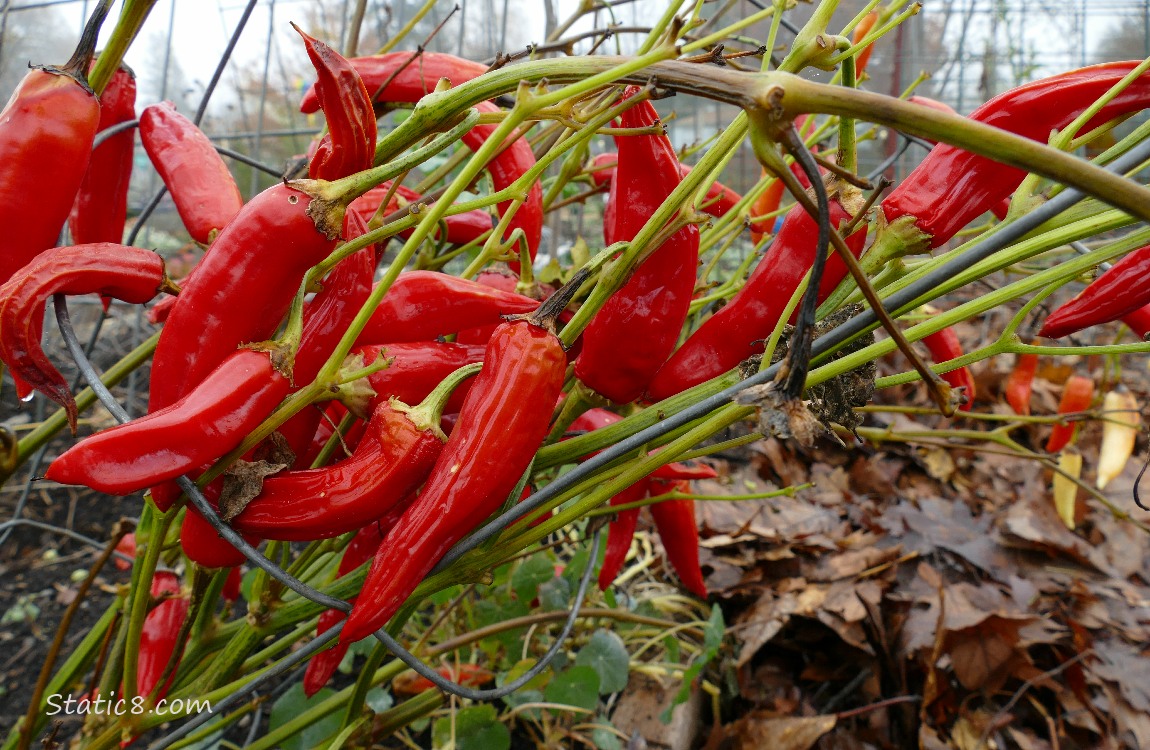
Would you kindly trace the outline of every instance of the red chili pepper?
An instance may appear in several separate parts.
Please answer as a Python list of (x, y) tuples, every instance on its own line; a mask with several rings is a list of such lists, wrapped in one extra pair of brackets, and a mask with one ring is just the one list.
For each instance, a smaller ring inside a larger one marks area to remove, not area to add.
[[(134, 532), (130, 532), (122, 537), (116, 546), (115, 551), (130, 558), (134, 559), (136, 555), (137, 545), (136, 537)], [(130, 570), (132, 566), (131, 562), (124, 560), (119, 557), (114, 557), (113, 562), (116, 568), (122, 571)]]
[(309, 163), (309, 176), (314, 179), (336, 180), (371, 167), (374, 159), (377, 131), (377, 123), (370, 96), (360, 76), (351, 63), (326, 44), (310, 36), (292, 22), (292, 26), (303, 39), (307, 53), (317, 73), (317, 80), (311, 89), (316, 94), (327, 121), (328, 134), (323, 137)]
[[(964, 352), (957, 335), (952, 328), (948, 327), (922, 338), (930, 353), (932, 358), (935, 362), (943, 362), (963, 356)], [(958, 408), (963, 411), (971, 411), (976, 394), (974, 378), (966, 366), (941, 374), (940, 377), (953, 388), (963, 388), (964, 401)]]
[[(871, 10), (856, 26), (852, 36), (852, 45), (861, 42), (871, 31), (879, 19), (879, 14), (878, 10)], [(857, 53), (855, 61), (856, 76), (862, 76), (867, 66), (874, 47), (872, 42)]]
[[(224, 362), (185, 398), (173, 405), (85, 438), (52, 462), (45, 474), (53, 480), (66, 484), (82, 484), (107, 494), (126, 495), (193, 470), (223, 455), (233, 448), (281, 402), (289, 390), (289, 379), (277, 373), (267, 352), (240, 350)], [(171, 506), (168, 501), (161, 506), (162, 511)]]
[[(692, 224), (677, 231), (641, 264), (622, 288), (615, 292), (594, 317), (584, 332), (582, 350), (575, 364), (575, 375), (587, 386), (616, 403), (627, 403), (639, 397), (673, 349), (686, 318), (695, 284), (699, 245), (698, 228)], [(662, 135), (616, 137), (620, 161), (608, 201), (619, 207), (604, 232), (606, 244), (632, 240), (680, 181), (677, 156), (668, 138)], [(619, 119), (624, 128), (642, 128), (658, 124), (658, 114), (646, 100), (625, 111)], [(638, 87), (628, 87), (626, 96), (633, 96)]]
[[(123, 242), (130, 177), (133, 165), (134, 131), (130, 129), (105, 139), (92, 153), (87, 170), (75, 199), (69, 218), (69, 225), (73, 243)], [(134, 73), (123, 64), (114, 74), (100, 98), (99, 131), (135, 119), (136, 82)]]
[[(641, 508), (620, 510), (608, 526), (608, 536), (603, 563), (598, 576), (598, 585), (601, 590), (605, 590), (614, 582), (622, 568), (630, 549)], [(641, 500), (647, 496), (650, 484), (649, 480), (642, 479), (614, 496), (609, 503), (613, 506), (623, 505)]]
[(561, 391), (567, 362), (563, 348), (552, 327), (555, 315), (567, 305), (577, 284), (574, 280), (568, 289), (557, 294), (528, 319), (510, 320), (499, 327), (487, 345), (483, 368), (466, 399), (457, 424), (418, 499), (387, 536), (373, 562), (358, 599), (341, 634), (341, 641), (352, 642), (362, 639), (386, 623), (448, 549), (506, 501), (547, 433), (552, 409)]
[(175, 290), (165, 273), (163, 260), (152, 251), (110, 243), (93, 243), (84, 245), (51, 248), (39, 254), (0, 287), (0, 357), (21, 381), (43, 393), (66, 410), (71, 429), (75, 434), (77, 413), (75, 403), (66, 381), (49, 360), (41, 347), (41, 335), (46, 301), (55, 294), (75, 295), (97, 293), (135, 304), (146, 302), (160, 292)]
[(366, 432), (351, 457), (325, 468), (286, 472), (266, 478), (261, 492), (229, 523), (240, 532), (283, 541), (308, 541), (335, 536), (360, 528), (378, 519), (419, 487), (427, 477), (441, 452), (445, 438), (438, 426), (444, 405), (463, 375), (470, 377), (474, 368), (463, 370), (438, 386), (418, 407), (408, 407), (396, 400), (380, 403), (373, 413)]
[[(770, 335), (790, 298), (813, 264), (818, 225), (801, 206), (795, 205), (787, 214), (777, 236), (746, 282), (729, 303), (709, 318), (659, 370), (648, 390), (651, 400), (661, 400), (728, 371), (742, 361), (764, 350), (764, 342)], [(846, 266), (836, 253), (827, 259), (818, 294), (819, 301), (826, 299), (848, 272)], [(853, 213), (843, 206), (845, 200), (856, 212), (859, 207), (852, 198), (841, 195), (832, 196), (830, 203), (832, 225), (838, 227), (851, 219)], [(865, 223), (845, 240), (856, 257), (865, 243), (867, 230)]]
[[(493, 228), (492, 216), (484, 210), (476, 209), (464, 213), (446, 216), (442, 222), (446, 230), (443, 239), (452, 244), (465, 244), (474, 241)], [(372, 189), (352, 202), (347, 211), (357, 213), (367, 222), (375, 215), (380, 205), (391, 189), (392, 183), (388, 181)], [(405, 206), (423, 201), (423, 195), (401, 185), (395, 191), (384, 212), (385, 216), (399, 210)], [(408, 237), (415, 229), (407, 229), (399, 233), (399, 237)]]
[[(180, 630), (188, 613), (190, 604), (187, 599), (180, 596), (180, 579), (172, 573), (164, 571), (155, 571), (149, 592), (153, 598), (169, 596), (149, 611), (144, 620), (139, 647), (137, 668), (136, 695), (148, 696), (156, 689), (167, 666), (179, 645), (177, 641)], [(175, 675), (174, 669), (164, 684), (155, 695), (157, 700), (165, 696)]]
[(166, 101), (145, 108), (141, 114), (139, 127), (142, 144), (152, 163), (170, 192), (184, 226), (195, 241), (205, 245), (237, 215), (243, 205), (243, 200), (234, 179), (209, 139), (193, 122), (178, 112), (173, 103)]
[[(732, 210), (742, 197), (739, 193), (719, 182), (713, 182), (709, 188), (700, 207), (707, 213), (717, 218), (725, 215)], [(596, 187), (609, 186), (614, 179), (618, 162), (618, 153), (608, 152), (594, 156), (589, 172)], [(691, 166), (679, 163), (678, 167), (681, 178), (685, 178), (692, 170)]]
[(1075, 297), (1058, 308), (1044, 321), (1039, 335), (1051, 338), (1060, 338), (1092, 326), (1117, 320), (1150, 303), (1150, 246), (1145, 246), (1129, 253), (1107, 270)]
[[(699, 542), (698, 529), (695, 517), (693, 499), (668, 499), (649, 506), (669, 561), (684, 587), (701, 598), (706, 598), (707, 593), (698, 558)], [(652, 480), (650, 491), (653, 496), (667, 492), (691, 493), (689, 482), (683, 480), (671, 482)]]
[(63, 68), (39, 67), (28, 72), (0, 113), (0, 164), (5, 165), (0, 181), (0, 226), (5, 227), (3, 247), (0, 251), (0, 285), (44, 250), (55, 246), (86, 173), (100, 117), (99, 102), (85, 79), (100, 27), (108, 8), (101, 3), (93, 14), (72, 57)]
[(1030, 400), (1033, 382), (1037, 370), (1038, 354), (1020, 354), (1015, 365), (1006, 382), (1005, 391), (1006, 400), (1016, 414), (1023, 415), (1030, 415)]
[[(945, 243), (972, 220), (988, 211), (1017, 188), (1026, 175), (1023, 170), (941, 143), (881, 203), (887, 225), (904, 218), (905, 244), (923, 242), (934, 248)], [(1062, 129), (1138, 65), (1139, 60), (1101, 64), (1067, 72), (1019, 86), (995, 97), (974, 111), (969, 118), (1037, 141), (1046, 142), (1052, 131)], [(1122, 115), (1141, 110), (1150, 104), (1150, 76), (1141, 76), (1112, 100), (1084, 128), (1082, 133)]]
[(1139, 337), (1144, 339), (1147, 333), (1150, 332), (1150, 305), (1146, 305), (1131, 313), (1126, 314), (1121, 318), (1122, 322), (1134, 332)]
[[(477, 77), (488, 70), (487, 66), (450, 55), (424, 52), (412, 62), (410, 53), (395, 53), (364, 58), (355, 58), (349, 61), (361, 75), (369, 92), (375, 92), (372, 100), (390, 102), (415, 102), (434, 89), (438, 80), (446, 76), (455, 85)], [(514, 138), (486, 165), (495, 191), (503, 190), (518, 179), (537, 162), (528, 142), (522, 138)], [(543, 212), (541, 183), (537, 180), (532, 184), (522, 204), (508, 226), (508, 234), (520, 227), (525, 235), (531, 257), (535, 258), (542, 236)], [(477, 151), (496, 129), (497, 125), (477, 125), (462, 137), (463, 144), (473, 151)], [(315, 112), (318, 101), (309, 90), (301, 104), (301, 112)], [(481, 102), (475, 106), (482, 113), (500, 112), (499, 108), (489, 102)], [(506, 212), (512, 201), (504, 201), (498, 205), (500, 216)], [(511, 262), (512, 269), (518, 270), (518, 263)]]
[[(1091, 379), (1076, 375), (1070, 377), (1065, 384), (1058, 408), (1058, 415), (1078, 413), (1088, 410), (1092, 404), (1094, 392), (1094, 384)], [(1074, 422), (1061, 422), (1055, 425), (1046, 445), (1046, 452), (1051, 453), (1056, 453), (1060, 451), (1074, 440), (1076, 434), (1078, 423)]]
[[(242, 553), (221, 537), (211, 525), (193, 508), (189, 508), (182, 523), (180, 537), (181, 548), (188, 559), (206, 569), (234, 568), (242, 564), (246, 559)], [(208, 486), (204, 491), (206, 497), (213, 502), (219, 495), (222, 482), (218, 480)], [(254, 546), (259, 543), (259, 538), (252, 536), (245, 536), (245, 541)]]
[(153, 412), (176, 402), (241, 345), (267, 339), (280, 324), (307, 270), (327, 256), (335, 246), (335, 232), (321, 231), (307, 211), (312, 201), (307, 180), (274, 185), (250, 201), (216, 239), (181, 292), (181, 300), (172, 311), (161, 334), (153, 360), (148, 408)]
[(497, 323), (506, 315), (528, 312), (538, 307), (538, 302), (522, 295), (501, 291), (480, 283), (433, 271), (411, 271), (400, 275), (384, 297), (357, 340), (364, 344), (374, 344), (433, 340), (438, 336), (481, 325)]
[[(410, 52), (396, 52), (379, 55), (352, 58), (348, 61), (360, 75), (369, 94), (375, 101), (413, 102), (434, 90), (436, 82), (442, 78), (447, 78), (454, 87), (482, 75), (490, 68), (485, 64), (471, 61), (449, 54), (424, 51), (415, 56)], [(320, 110), (320, 102), (315, 89), (311, 88), (305, 94), (300, 105), (300, 112), (309, 114)]]
[[(351, 353), (362, 355), (365, 362), (375, 361), (380, 355), (392, 359), (389, 366), (368, 376), (368, 382), (375, 393), (363, 411), (369, 413), (379, 404), (394, 398), (406, 403), (419, 403), (448, 375), (466, 365), (483, 361), (485, 345), (470, 344), (466, 345), (433, 341), (356, 347)], [(445, 408), (448, 413), (457, 412), (474, 381), (467, 381), (455, 389)]]
[(222, 598), (228, 602), (233, 602), (237, 600), (241, 594), (242, 574), (242, 570), (238, 567), (233, 567), (229, 572), (221, 592)]

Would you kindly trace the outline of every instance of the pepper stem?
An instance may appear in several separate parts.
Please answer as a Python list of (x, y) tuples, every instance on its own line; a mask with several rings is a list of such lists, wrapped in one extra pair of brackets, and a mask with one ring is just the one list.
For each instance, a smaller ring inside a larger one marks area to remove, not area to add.
[(110, 10), (113, 0), (101, 0), (87, 21), (79, 41), (71, 57), (59, 71), (87, 85), (87, 72), (93, 58), (100, 30)]
[(482, 363), (473, 363), (455, 370), (436, 386), (433, 390), (418, 406), (410, 407), (393, 398), (390, 403), (393, 408), (406, 414), (407, 418), (421, 431), (433, 431), (443, 440), (447, 440), (439, 426), (444, 409), (453, 392), (462, 382), (478, 373), (482, 367)]
[(539, 308), (523, 318), (532, 324), (555, 333), (557, 319), (567, 307), (586, 281), (590, 278), (591, 272), (590, 268), (584, 267), (575, 273), (567, 283), (541, 304)]

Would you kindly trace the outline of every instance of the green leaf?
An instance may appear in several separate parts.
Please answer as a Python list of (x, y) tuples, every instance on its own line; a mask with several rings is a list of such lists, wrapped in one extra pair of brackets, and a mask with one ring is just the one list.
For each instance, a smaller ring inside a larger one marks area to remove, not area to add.
[(574, 666), (556, 675), (544, 691), (545, 698), (548, 702), (594, 710), (598, 703), (599, 687), (599, 677), (595, 669), (588, 666)]
[(365, 697), (365, 702), (368, 707), (376, 713), (380, 713), (389, 709), (394, 705), (394, 699), (390, 692), (383, 688), (378, 686), (368, 691)]
[(716, 658), (722, 643), (725, 631), (725, 625), (721, 610), (718, 606), (714, 605), (708, 622), (704, 627), (704, 649), (696, 656), (691, 665), (684, 673), (682, 684), (679, 691), (673, 701), (659, 717), (665, 723), (670, 723), (673, 710), (677, 705), (684, 703), (689, 699), (693, 684), (707, 664)]
[[(509, 750), (511, 738), (509, 729), (500, 722), (495, 708), (488, 703), (465, 708), (438, 719), (433, 724), (432, 737), (435, 748), (453, 748), (453, 750)], [(454, 744), (451, 743), (454, 729)]]
[[(333, 695), (336, 691), (325, 687), (309, 699), (305, 696), (302, 683), (296, 683), (276, 701), (272, 708), (269, 720), (269, 731), (273, 731)], [(305, 727), (299, 732), (285, 739), (280, 746), (284, 750), (305, 750), (324, 745), (339, 732), (342, 716), (336, 711)]]
[(572, 592), (569, 582), (562, 577), (556, 576), (538, 587), (538, 596), (542, 608), (546, 611), (564, 610), (568, 608)]
[(550, 580), (555, 577), (554, 563), (545, 555), (536, 555), (526, 559), (516, 568), (512, 576), (511, 583), (519, 601), (526, 604), (536, 598), (538, 586)]
[(587, 644), (580, 649), (575, 660), (576, 665), (590, 667), (597, 673), (599, 680), (599, 690), (602, 695), (622, 691), (627, 686), (629, 667), (629, 655), (621, 638), (613, 632), (601, 628), (593, 634)]
[(562, 576), (570, 585), (572, 591), (577, 590), (580, 580), (588, 562), (589, 552), (585, 547), (576, 552), (565, 566), (563, 571)]
[(681, 658), (681, 652), (678, 639), (672, 635), (667, 635), (663, 640), (664, 647), (666, 648), (667, 652), (668, 661), (678, 663)]
[(594, 746), (600, 750), (622, 750), (623, 746), (618, 734), (612, 730), (610, 722), (604, 717), (599, 717), (596, 721), (596, 728), (591, 731), (591, 739)]

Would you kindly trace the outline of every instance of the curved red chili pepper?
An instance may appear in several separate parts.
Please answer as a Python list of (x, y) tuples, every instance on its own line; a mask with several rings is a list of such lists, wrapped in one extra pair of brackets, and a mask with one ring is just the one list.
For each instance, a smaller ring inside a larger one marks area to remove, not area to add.
[[(98, 242), (123, 242), (126, 219), (129, 184), (133, 164), (134, 130), (130, 129), (105, 139), (92, 153), (87, 170), (75, 199), (69, 218), (69, 226), (73, 244), (83, 244)], [(100, 98), (99, 131), (135, 118), (136, 82), (134, 73), (123, 64), (114, 74)]]
[[(349, 61), (361, 75), (374, 101), (415, 102), (434, 89), (438, 80), (446, 76), (455, 85), (472, 79), (487, 71), (487, 66), (445, 54), (423, 52), (414, 62), (410, 53), (394, 53), (364, 58), (355, 58)], [(514, 138), (486, 165), (496, 192), (506, 188), (536, 164), (535, 155), (524, 138)], [(522, 204), (509, 224), (507, 235), (518, 228), (523, 229), (532, 259), (536, 256), (542, 235), (543, 213), (541, 184), (537, 179), (529, 189)], [(477, 125), (461, 138), (463, 143), (474, 152), (479, 149), (496, 129), (497, 125)], [(301, 112), (314, 112), (319, 101), (310, 90), (301, 103)], [(499, 108), (489, 102), (481, 102), (475, 106), (482, 113), (500, 112)], [(497, 206), (502, 217), (512, 201), (504, 201)], [(512, 262), (510, 266), (517, 271), (518, 263)]]
[(1060, 338), (1092, 326), (1118, 320), (1150, 303), (1150, 245), (1131, 251), (1102, 274), (1071, 300), (1063, 304), (1047, 317), (1038, 334), (1050, 338)]
[(533, 318), (508, 321), (498, 328), (487, 345), (483, 367), (465, 401), (459, 419), (421, 494), (386, 538), (372, 564), (360, 594), (339, 640), (346, 642), (359, 641), (386, 623), (448, 549), (507, 500), (547, 432), (552, 409), (562, 389), (567, 360), (559, 339), (548, 327), (556, 312), (566, 306), (571, 293), (561, 293), (549, 300)]
[[(446, 231), (444, 238), (450, 244), (465, 244), (474, 241), (494, 227), (492, 215), (478, 208), (464, 213), (446, 216), (443, 221)], [(388, 181), (372, 189), (352, 202), (347, 209), (349, 213), (355, 212), (367, 222), (375, 215), (380, 205), (390, 190), (392, 183)], [(390, 214), (401, 209), (404, 205), (418, 203), (424, 200), (420, 193), (400, 185), (385, 209), (384, 215)], [(399, 233), (399, 237), (408, 237), (415, 229), (407, 229)]]
[[(136, 686), (136, 695), (148, 696), (156, 689), (163, 674), (179, 645), (178, 635), (190, 608), (189, 600), (180, 596), (180, 580), (175, 574), (165, 571), (155, 571), (150, 588), (150, 595), (154, 598), (169, 596), (149, 611), (144, 620), (138, 654)], [(156, 696), (157, 701), (165, 696), (175, 675), (174, 669), (164, 685), (158, 689)]]
[(161, 291), (174, 289), (165, 274), (163, 259), (152, 251), (110, 243), (93, 243), (44, 250), (0, 287), (0, 357), (20, 380), (43, 393), (65, 409), (73, 434), (76, 428), (76, 406), (66, 381), (46, 356), (41, 346), (42, 327), (46, 301), (55, 294), (73, 295), (95, 293), (136, 304), (148, 301)]
[[(63, 68), (37, 67), (27, 73), (0, 114), (0, 163), (5, 166), (0, 181), (0, 226), (4, 227), (4, 241), (0, 253), (0, 283), (4, 283), (18, 270), (44, 250), (55, 246), (86, 173), (100, 117), (99, 102), (83, 76), (90, 62), (100, 27), (108, 8), (101, 4), (89, 21), (73, 56)], [(34, 189), (38, 184), (51, 189)]]
[(216, 239), (181, 292), (181, 300), (171, 312), (160, 336), (152, 366), (149, 408), (152, 412), (176, 402), (242, 344), (266, 340), (280, 324), (307, 270), (326, 257), (334, 247), (337, 233), (325, 234), (307, 212), (312, 199), (307, 181), (273, 185), (250, 201)]
[(1007, 402), (1015, 413), (1021, 415), (1030, 415), (1030, 401), (1033, 382), (1037, 370), (1038, 354), (1020, 354), (1015, 365), (1008, 378), (1005, 387), (1005, 394)]
[[(1065, 383), (1058, 408), (1058, 415), (1070, 414), (1085, 411), (1090, 408), (1093, 400), (1094, 390), (1094, 382), (1089, 378), (1073, 375)], [(1077, 432), (1078, 422), (1061, 422), (1055, 425), (1046, 445), (1046, 451), (1050, 453), (1057, 453), (1073, 441)]]
[[(244, 563), (246, 559), (242, 553), (221, 537), (215, 529), (193, 508), (189, 508), (183, 520), (180, 530), (180, 541), (182, 550), (186, 557), (202, 567), (210, 569), (234, 568)], [(204, 494), (213, 504), (219, 495), (221, 482), (217, 480), (204, 489)], [(245, 541), (254, 546), (259, 543), (258, 537), (245, 537)]]
[[(964, 352), (957, 335), (952, 328), (948, 327), (922, 338), (930, 353), (932, 358), (935, 362), (943, 362), (963, 356)], [(963, 411), (970, 411), (976, 395), (974, 377), (966, 366), (940, 374), (941, 378), (952, 387), (964, 389), (964, 401), (958, 408)]]
[(307, 53), (317, 73), (317, 80), (312, 88), (326, 117), (329, 132), (321, 141), (309, 164), (309, 176), (314, 179), (336, 180), (371, 167), (374, 158), (377, 130), (376, 118), (369, 94), (361, 77), (350, 62), (326, 44), (310, 36), (292, 22), (292, 26), (303, 39)]
[[(661, 400), (728, 371), (747, 358), (763, 352), (764, 342), (770, 335), (790, 298), (810, 269), (814, 258), (818, 224), (797, 203), (786, 215), (779, 233), (744, 285), (727, 304), (703, 323), (659, 370), (648, 389), (651, 400)], [(846, 266), (836, 253), (827, 259), (818, 294), (819, 300), (825, 299), (848, 273)], [(831, 222), (836, 228), (851, 219), (851, 214), (844, 206), (841, 198), (836, 196), (830, 202)], [(865, 223), (845, 240), (856, 257), (865, 243), (867, 230)]]
[[(368, 376), (368, 383), (376, 393), (365, 410), (369, 414), (378, 405), (394, 398), (405, 403), (420, 403), (446, 377), (463, 366), (483, 361), (485, 345), (448, 343), (432, 341), (356, 347), (351, 353), (362, 355), (365, 362), (372, 362), (382, 355), (392, 360), (389, 366)], [(444, 410), (449, 413), (458, 411), (474, 381), (465, 381), (452, 394)]]
[[(593, 318), (583, 334), (582, 350), (575, 364), (575, 373), (586, 386), (617, 403), (627, 403), (639, 397), (673, 350), (687, 315), (695, 284), (699, 245), (698, 228), (691, 224), (675, 233), (636, 268), (624, 286), (613, 294)], [(615, 203), (614, 221), (604, 226), (606, 244), (632, 240), (680, 181), (677, 157), (668, 138), (662, 135), (616, 137), (620, 161), (607, 203)], [(620, 120), (624, 128), (649, 127), (659, 122), (651, 103), (644, 101), (622, 113)], [(638, 87), (629, 87), (626, 95), (634, 95)]]
[(1139, 337), (1144, 339), (1147, 333), (1150, 333), (1150, 304), (1138, 309), (1121, 317), (1122, 322), (1128, 327)]
[(381, 403), (373, 413), (366, 432), (351, 457), (325, 468), (285, 472), (265, 478), (261, 492), (230, 523), (238, 531), (270, 539), (289, 541), (308, 541), (335, 536), (363, 527), (379, 518), (423, 484), (443, 447), (444, 437), (438, 427), (440, 413), (420, 412), (394, 401)]
[(243, 205), (243, 200), (233, 177), (210, 141), (194, 123), (176, 110), (173, 103), (166, 101), (145, 108), (141, 114), (139, 128), (142, 145), (171, 195), (184, 226), (194, 240), (205, 245), (237, 215)]
[(522, 295), (503, 291), (477, 282), (433, 271), (410, 271), (400, 275), (389, 289), (357, 340), (364, 344), (374, 344), (433, 340), (438, 336), (481, 325), (499, 323), (503, 316), (531, 311), (538, 307), (538, 302)]
[[(193, 470), (220, 457), (239, 444), (287, 395), (290, 385), (288, 379), (276, 371), (267, 352), (240, 350), (224, 362), (185, 398), (173, 405), (85, 438), (52, 462), (45, 475), (63, 484), (81, 484), (109, 494), (126, 495)], [(160, 510), (166, 510), (170, 503), (165, 503)]]
[[(670, 499), (649, 505), (658, 532), (670, 563), (685, 588), (701, 598), (706, 598), (707, 592), (698, 557), (699, 543), (698, 527), (695, 519), (694, 499)], [(656, 495), (673, 491), (690, 494), (690, 484), (685, 481), (665, 482), (652, 479), (650, 493)]]
[[(924, 242), (933, 248), (944, 244), (972, 220), (989, 210), (1017, 188), (1025, 176), (1025, 171), (940, 143), (880, 205), (887, 224), (904, 218), (909, 223), (907, 243)], [(1101, 64), (1067, 72), (1019, 86), (995, 97), (972, 112), (969, 118), (1037, 141), (1046, 142), (1052, 131), (1064, 128), (1140, 63), (1136, 60)], [(1120, 93), (1085, 126), (1083, 132), (1124, 114), (1141, 110), (1150, 104), (1150, 76), (1141, 76)]]
[[(360, 75), (369, 94), (376, 101), (413, 102), (434, 90), (436, 82), (442, 78), (447, 78), (454, 87), (488, 72), (489, 66), (448, 54), (424, 51), (415, 56), (410, 52), (395, 52), (378, 55), (353, 58), (347, 60)], [(320, 101), (314, 88), (310, 88), (305, 94), (300, 104), (300, 111), (309, 114), (320, 110)]]
[[(608, 527), (608, 535), (603, 562), (598, 577), (599, 588), (604, 591), (614, 582), (622, 568), (630, 549), (641, 508), (632, 508), (619, 511)], [(643, 479), (620, 492), (611, 499), (610, 504), (614, 506), (627, 504), (641, 500), (647, 496), (649, 488), (649, 480)]]

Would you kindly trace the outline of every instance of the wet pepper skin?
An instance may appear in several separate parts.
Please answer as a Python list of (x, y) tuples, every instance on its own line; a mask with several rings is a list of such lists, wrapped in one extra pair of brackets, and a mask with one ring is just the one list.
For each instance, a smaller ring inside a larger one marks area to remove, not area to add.
[[(575, 365), (575, 373), (584, 384), (616, 403), (627, 403), (639, 397), (672, 352), (688, 312), (697, 272), (699, 240), (697, 227), (690, 225), (676, 232), (637, 267), (624, 286), (612, 295), (591, 321), (583, 335), (582, 349)], [(679, 162), (668, 137), (661, 135), (616, 137), (619, 159), (608, 200), (609, 216), (604, 232), (606, 244), (632, 240), (680, 181)], [(648, 101), (625, 110), (620, 119), (623, 128), (649, 127), (658, 123), (658, 115)], [(629, 87), (629, 96), (638, 89)]]
[(497, 329), (487, 346), (483, 367), (464, 403), (458, 421), (421, 494), (387, 536), (375, 558), (340, 640), (351, 643), (366, 637), (388, 621), (450, 547), (501, 506), (512, 491), (547, 433), (553, 407), (561, 391), (566, 367), (566, 355), (555, 334), (526, 320), (506, 322)]

